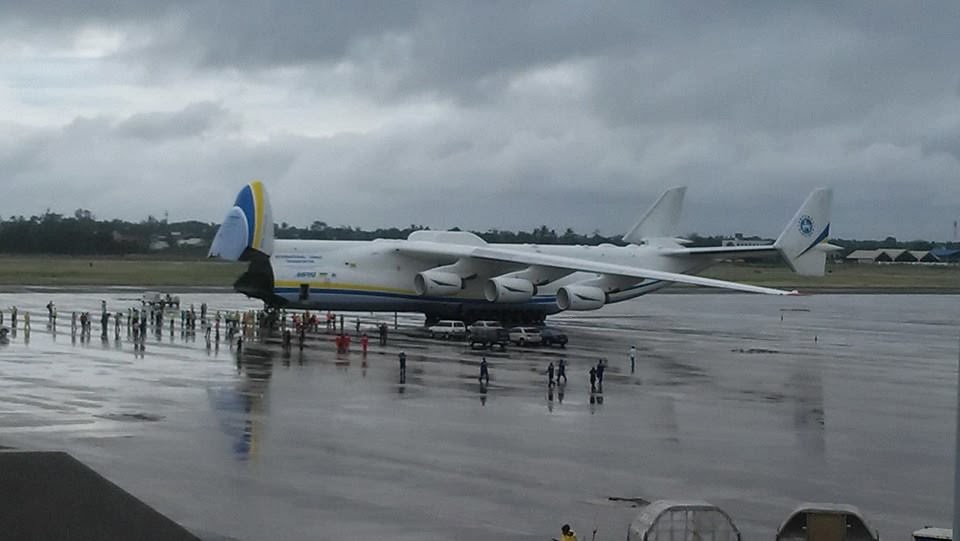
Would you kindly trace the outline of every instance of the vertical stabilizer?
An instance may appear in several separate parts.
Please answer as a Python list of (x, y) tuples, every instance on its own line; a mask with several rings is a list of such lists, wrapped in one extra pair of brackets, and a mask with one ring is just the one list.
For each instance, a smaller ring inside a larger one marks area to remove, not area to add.
[(262, 182), (254, 181), (244, 187), (239, 193), (234, 204), (225, 217), (212, 243), (208, 256), (234, 261), (251, 258), (252, 253), (258, 253), (269, 256), (273, 253), (274, 227), (269, 199)]
[(832, 190), (821, 188), (811, 193), (776, 241), (774, 245), (781, 253), (792, 269), (799, 274), (810, 276), (824, 276), (826, 253), (831, 247), (826, 242), (830, 234), (830, 214), (832, 203)]
[(640, 244), (644, 239), (659, 238), (675, 238), (678, 234), (679, 219), (686, 190), (686, 187), (675, 187), (664, 192), (660, 197), (646, 212), (643, 216), (622, 238), (627, 243)]

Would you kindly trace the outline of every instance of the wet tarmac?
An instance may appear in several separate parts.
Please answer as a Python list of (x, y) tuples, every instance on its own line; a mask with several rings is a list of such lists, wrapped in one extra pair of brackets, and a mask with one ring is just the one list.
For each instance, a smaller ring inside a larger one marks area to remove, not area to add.
[[(148, 338), (144, 352), (135, 351), (124, 328), (120, 340), (99, 338), (100, 298), (112, 312), (137, 304), (133, 293), (120, 290), (96, 294), (0, 293), (6, 326), (12, 304), (20, 308), (19, 331), (0, 351), (0, 446), (67, 451), (178, 522), (212, 539), (549, 539), (567, 521), (586, 539), (596, 527), (598, 540), (621, 539), (636, 511), (626, 499), (703, 498), (729, 511), (747, 539), (771, 538), (779, 522), (802, 501), (834, 501), (857, 505), (885, 539), (904, 539), (920, 525), (950, 525), (958, 323), (958, 296), (821, 295), (788, 299), (734, 294), (653, 295), (591, 313), (561, 315), (551, 320), (571, 337), (568, 349), (508, 348), (505, 353), (472, 351), (463, 344), (430, 341), (393, 332), (385, 349), (372, 340), (369, 354), (336, 355), (327, 335), (312, 336), (304, 350), (283, 351), (279, 345), (246, 343), (240, 356), (227, 343), (208, 349), (201, 331), (192, 340), (166, 328)], [(237, 295), (186, 293), (183, 301), (222, 310), (258, 307)], [(82, 309), (95, 314), (91, 341), (72, 340), (68, 313)], [(544, 372), (547, 362), (567, 359), (569, 383), (549, 392)], [(602, 393), (591, 394), (586, 370), (601, 356), (609, 360)], [(58, 333), (47, 330), (45, 304), (52, 299), (59, 309)], [(490, 362), (491, 384), (482, 388), (477, 380), (481, 355)], [(406, 384), (398, 384), (397, 352), (408, 355)], [(631, 375), (626, 351), (633, 342), (640, 348), (636, 371)], [(23, 311), (31, 311), (31, 334), (23, 333)], [(419, 320), (401, 315), (401, 327), (409, 330)]]

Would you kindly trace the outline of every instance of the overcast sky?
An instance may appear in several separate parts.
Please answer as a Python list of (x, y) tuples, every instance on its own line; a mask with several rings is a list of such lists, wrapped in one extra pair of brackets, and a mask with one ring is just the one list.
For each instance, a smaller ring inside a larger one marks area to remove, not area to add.
[(67, 0), (30, 2), (0, 1), (0, 216), (91, 209), (98, 217), (140, 220), (149, 215), (219, 222), (242, 184), (257, 177), (268, 185), (276, 220), (305, 226), (314, 220), (365, 227), (420, 224), (436, 227), (527, 229), (540, 225), (612, 234), (626, 230), (665, 187), (688, 185), (684, 232), (777, 234), (810, 190), (821, 185), (835, 188), (833, 235), (845, 238), (951, 238), (960, 205), (960, 3), (952, 2), (468, 2), (334, 2)]

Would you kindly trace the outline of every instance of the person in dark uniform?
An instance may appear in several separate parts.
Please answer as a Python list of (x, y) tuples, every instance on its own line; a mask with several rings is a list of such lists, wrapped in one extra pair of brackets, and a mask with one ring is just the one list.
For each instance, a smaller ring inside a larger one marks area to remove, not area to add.
[(551, 361), (548, 366), (547, 372), (548, 378), (548, 385), (549, 387), (553, 387), (554, 383), (554, 371), (555, 373), (554, 365)]
[(489, 383), (489, 373), (488, 364), (484, 356), (480, 364), (480, 372), (479, 381), (487, 386)]
[(399, 355), (400, 380), (401, 384), (405, 382), (406, 368), (406, 356), (405, 352), (401, 351)]
[(558, 386), (562, 377), (565, 385), (567, 381), (567, 377), (565, 372), (566, 364), (564, 359), (560, 359), (558, 362), (558, 368), (556, 381)]
[(591, 393), (596, 392), (597, 371), (595, 367), (591, 367), (589, 371), (589, 377), (591, 389)]
[(603, 384), (603, 380), (605, 368), (605, 364), (603, 359), (599, 359), (597, 364), (596, 371), (597, 386), (602, 389)]

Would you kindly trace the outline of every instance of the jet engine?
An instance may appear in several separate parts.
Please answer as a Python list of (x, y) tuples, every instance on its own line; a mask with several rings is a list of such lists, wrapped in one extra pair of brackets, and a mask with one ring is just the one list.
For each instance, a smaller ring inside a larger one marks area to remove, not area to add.
[(484, 295), (487, 301), (491, 302), (510, 303), (519, 303), (528, 301), (535, 293), (536, 289), (534, 285), (528, 280), (519, 278), (501, 277), (495, 277), (487, 281), (484, 287)]
[(463, 279), (457, 274), (448, 272), (433, 270), (428, 270), (417, 274), (414, 279), (416, 293), (421, 296), (441, 296), (457, 294), (463, 289)]
[(557, 293), (557, 305), (563, 310), (593, 310), (601, 308), (606, 303), (606, 293), (600, 288), (591, 286), (573, 285), (561, 287)]

